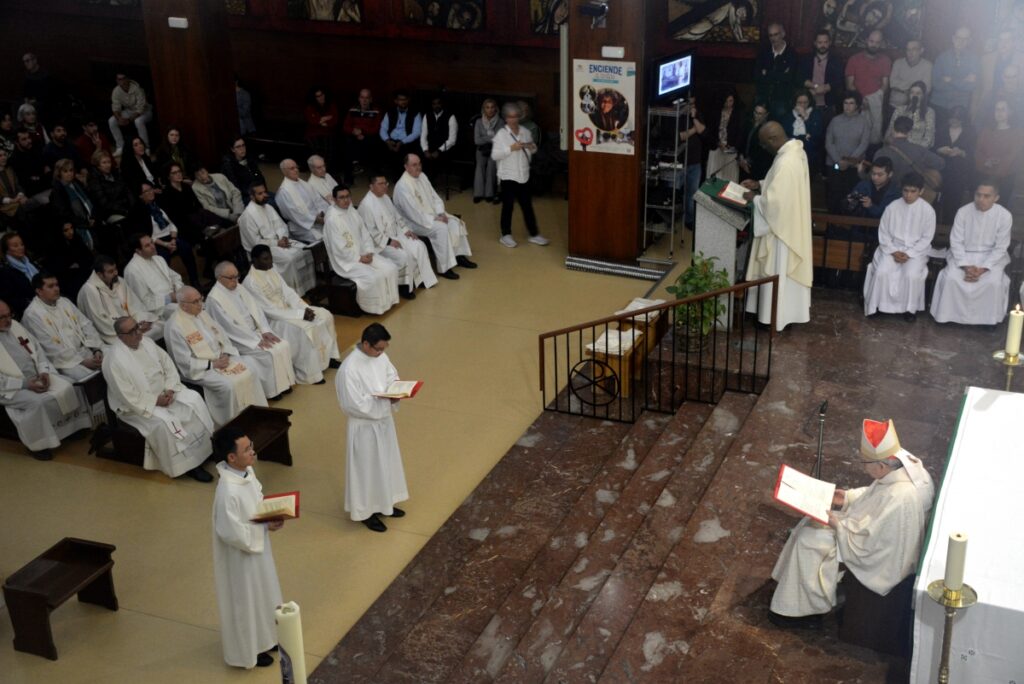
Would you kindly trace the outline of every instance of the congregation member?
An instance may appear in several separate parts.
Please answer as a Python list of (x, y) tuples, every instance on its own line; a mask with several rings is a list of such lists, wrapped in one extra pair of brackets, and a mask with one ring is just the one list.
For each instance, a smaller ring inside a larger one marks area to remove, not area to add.
[(910, 142), (919, 146), (930, 149), (934, 146), (936, 124), (934, 111), (928, 104), (927, 86), (922, 80), (912, 84), (908, 91), (910, 100), (904, 105), (895, 106), (886, 136), (886, 140), (892, 136), (896, 120), (901, 117), (906, 117), (911, 119), (913, 125), (907, 137)]
[(943, 191), (940, 198), (940, 220), (944, 223), (951, 223), (956, 212), (963, 204), (965, 196), (970, 189), (975, 166), (974, 154), (976, 143), (976, 133), (963, 107), (954, 107), (950, 112), (944, 125), (940, 125), (937, 130), (935, 152), (945, 161), (943, 185)]
[(31, 211), (39, 205), (29, 198), (22, 187), (15, 172), (8, 164), (10, 154), (5, 150), (0, 148), (0, 210), (3, 222), (18, 226), (24, 226)]
[(487, 97), (482, 104), (480, 116), (476, 120), (474, 124), (474, 143), (476, 147), (475, 160), (473, 202), (477, 203), (486, 200), (496, 203), (500, 201), (497, 190), (496, 162), (492, 159), (491, 154), (494, 138), (503, 123), (498, 114), (498, 106), (496, 100)]
[[(105, 150), (97, 150), (92, 157), (88, 183), (86, 189), (95, 206), (97, 219), (105, 223), (116, 223), (129, 216), (138, 199), (124, 180), (120, 170), (116, 166), (110, 153)], [(98, 238), (101, 245), (111, 240), (104, 240), (103, 229)]]
[(158, 188), (162, 186), (162, 179), (150, 156), (145, 141), (137, 136), (130, 139), (130, 152), (120, 157), (119, 167), (124, 178), (134, 192), (144, 183), (148, 183)]
[(41, 205), (48, 204), (52, 187), (52, 167), (46, 164), (41, 151), (41, 146), (36, 145), (28, 132), (20, 129), (16, 134), (16, 142), (14, 151), (8, 163), (16, 175), (27, 196)]
[(891, 59), (881, 50), (885, 38), (880, 30), (873, 30), (868, 34), (865, 50), (854, 55), (847, 61), (845, 73), (847, 91), (857, 91), (863, 98), (863, 106), (866, 110), (870, 120), (870, 143), (875, 144), (882, 142), (884, 113), (883, 106), (892, 66)]
[(814, 51), (801, 60), (799, 69), (804, 88), (812, 94), (814, 108), (821, 113), (825, 128), (835, 114), (844, 91), (844, 65), (840, 57), (831, 51), (832, 41), (830, 32), (826, 30), (819, 30), (814, 37)]
[(539, 145), (543, 142), (541, 129), (537, 123), (532, 119), (532, 110), (529, 104), (524, 100), (517, 100), (516, 104), (519, 108), (521, 114), (519, 124), (530, 132), (532, 140)]
[(874, 157), (875, 161), (882, 157), (889, 159), (893, 168), (896, 178), (900, 178), (907, 173), (913, 171), (923, 174), (941, 171), (945, 166), (945, 160), (925, 147), (916, 144), (910, 141), (909, 137), (913, 127), (913, 121), (908, 117), (902, 116), (893, 121), (893, 131), (885, 145), (878, 149)]
[(901, 178), (902, 198), (890, 204), (882, 214), (878, 230), (878, 246), (867, 269), (863, 288), (865, 315), (870, 316), (878, 312), (903, 315), (908, 322), (915, 320), (917, 312), (925, 310), (925, 284), (928, 274), (929, 253), (936, 226), (936, 215), (933, 207), (920, 197), (925, 181), (920, 174), (912, 172)]
[(889, 106), (893, 108), (902, 107), (910, 103), (911, 96), (910, 89), (916, 83), (923, 83), (925, 93), (930, 93), (932, 89), (932, 76), (933, 64), (928, 60), (923, 58), (924, 48), (920, 39), (910, 39), (905, 43), (904, 56), (896, 59), (893, 63), (889, 79)]
[(398, 267), (392, 262), (384, 258), (375, 258), (375, 250), (359, 212), (352, 205), (350, 188), (340, 184), (334, 191), (334, 205), (329, 210), (325, 221), (324, 240), (332, 270), (340, 276), (353, 281), (357, 286), (356, 301), (360, 308), (365, 312), (377, 315), (383, 314), (398, 302)]
[[(810, 186), (807, 158), (799, 141), (788, 139), (781, 125), (771, 120), (761, 128), (759, 135), (761, 144), (774, 155), (774, 161), (766, 177), (762, 181), (748, 180), (742, 183), (749, 191), (744, 195), (754, 206), (753, 238), (746, 273), (746, 280), (754, 280), (778, 274), (776, 330), (780, 331), (792, 323), (807, 323), (810, 319), (812, 272)], [(772, 315), (772, 286), (760, 286), (758, 295), (747, 299), (747, 312), (757, 312), (759, 323), (770, 324)]]
[(33, 105), (26, 103), (18, 107), (16, 117), (20, 130), (28, 132), (32, 137), (35, 148), (36, 146), (41, 152), (50, 141), (49, 135), (39, 119), (37, 111)]
[(773, 158), (759, 145), (759, 135), (760, 129), (768, 120), (769, 113), (767, 107), (764, 103), (757, 102), (752, 109), (749, 120), (745, 124), (742, 147), (738, 151), (738, 163), (741, 173), (741, 179), (755, 178), (763, 178), (770, 168)]
[(183, 141), (180, 129), (173, 126), (167, 129), (163, 140), (156, 150), (155, 155), (155, 163), (162, 173), (169, 174), (170, 164), (176, 164), (181, 168), (184, 178), (191, 178), (196, 162)]
[(932, 72), (932, 84), (931, 103), (940, 122), (944, 122), (954, 107), (961, 107), (969, 111), (973, 94), (979, 83), (981, 68), (980, 61), (969, 49), (971, 38), (971, 30), (965, 26), (955, 30), (952, 39), (952, 47), (943, 52), (936, 58)]
[(291, 159), (285, 159), (280, 162), (279, 167), (284, 177), (275, 197), (277, 207), (283, 219), (287, 222), (290, 238), (310, 245), (323, 239), (324, 214), (329, 207), (328, 202), (322, 197), (304, 180), (300, 177), (297, 163)]
[(69, 159), (60, 159), (54, 167), (53, 187), (50, 197), (50, 206), (55, 220), (64, 226), (70, 225), (91, 250), (95, 242), (92, 230), (96, 224), (94, 203), (89, 199), (86, 189), (75, 177), (74, 163)]
[(743, 109), (734, 90), (730, 90), (723, 99), (721, 109), (711, 117), (707, 125), (707, 137), (712, 146), (707, 161), (708, 176), (729, 180), (735, 182), (739, 181), (738, 151), (742, 141)]
[(155, 244), (157, 253), (169, 264), (174, 255), (180, 257), (185, 267), (190, 283), (194, 285), (200, 284), (192, 243), (179, 235), (179, 226), (175, 224), (157, 201), (156, 188), (148, 183), (143, 183), (140, 188), (139, 197), (140, 201), (133, 210), (133, 214), (129, 218), (129, 224), (141, 232), (149, 234)]
[(827, 206), (830, 213), (840, 213), (846, 197), (858, 181), (858, 166), (865, 156), (870, 140), (870, 117), (861, 110), (862, 96), (856, 92), (845, 93), (842, 100), (843, 112), (832, 119), (826, 131), (825, 147), (826, 151), (826, 188)]
[(439, 282), (433, 271), (426, 245), (401, 217), (387, 193), (388, 182), (384, 174), (371, 174), (368, 192), (359, 203), (358, 210), (366, 231), (379, 255), (395, 264), (399, 270), (400, 294), (408, 299), (415, 299), (415, 289), (421, 286), (429, 289)]
[(93, 264), (93, 272), (78, 293), (77, 302), (78, 307), (89, 319), (106, 345), (112, 345), (118, 339), (114, 324), (119, 317), (130, 316), (137, 322), (142, 334), (155, 341), (163, 338), (163, 321), (157, 316), (149, 312), (138, 297), (125, 282), (120, 279), (117, 266), (113, 259), (104, 255), (98, 255)]
[(228, 153), (223, 157), (221, 170), (223, 174), (239, 191), (248, 201), (250, 190), (255, 183), (266, 187), (266, 181), (259, 167), (258, 161), (248, 155), (245, 138), (239, 137), (234, 140)]
[(337, 373), (335, 382), (338, 401), (347, 421), (345, 484), (345, 508), (352, 520), (361, 522), (371, 531), (384, 532), (388, 529), (378, 516), (403, 517), (406, 513), (394, 505), (409, 498), (393, 415), (399, 400), (379, 397), (400, 376), (386, 353), (391, 337), (382, 324), (374, 323), (363, 330), (360, 341), (343, 362)]
[(74, 142), (80, 160), (85, 161), (91, 160), (96, 152), (105, 151), (113, 155), (114, 148), (109, 138), (100, 131), (96, 118), (87, 114), (83, 119), (81, 124), (82, 134), (77, 137)]
[(845, 214), (850, 215), (878, 219), (890, 205), (900, 197), (900, 188), (894, 180), (893, 162), (887, 157), (877, 156), (871, 164), (868, 178), (861, 181), (855, 186), (848, 200)]
[(269, 194), (264, 183), (256, 183), (248, 189), (250, 201), (238, 220), (241, 243), (246, 252), (250, 252), (257, 244), (265, 244), (271, 248), (275, 264), (284, 279), (296, 292), (304, 294), (315, 286), (315, 277), (312, 254), (299, 243), (292, 243), (288, 237), (288, 228), (276, 211), (268, 202)]
[(69, 93), (60, 80), (41, 67), (37, 55), (30, 52), (23, 55), (22, 59), (25, 70), (23, 86), (24, 102), (38, 108), (44, 117), (49, 120), (62, 114), (66, 107)]
[[(1011, 89), (1015, 89), (1020, 85), (1019, 68), (1024, 62), (1024, 56), (1018, 57), (1015, 51), (1014, 31), (1005, 27), (997, 35), (994, 50), (986, 53), (980, 58), (980, 72), (978, 85), (975, 89), (971, 109), (972, 119), (977, 120), (988, 107), (996, 93), (1009, 85)], [(1002, 82), (1009, 66), (1013, 84)]]
[(39, 265), (29, 258), (25, 244), (20, 234), (14, 231), (9, 231), (0, 236), (0, 253), (2, 257), (0, 264), (0, 289), (9, 306), (13, 309), (15, 316), (19, 318), (34, 296), (34, 292), (31, 284), (34, 277), (40, 270)]
[(997, 325), (1006, 317), (1009, 295), (1009, 278), (1004, 271), (1010, 260), (1008, 252), (1013, 220), (1011, 213), (999, 204), (1000, 189), (995, 182), (985, 179), (976, 184), (974, 201), (960, 208), (954, 219), (949, 239), (950, 245), (946, 267), (940, 272), (936, 281), (931, 304), (931, 314), (938, 323), (951, 322), (972, 325)]
[(284, 523), (281, 519), (264, 523), (252, 522), (263, 499), (263, 488), (253, 468), (257, 458), (251, 439), (237, 428), (226, 428), (217, 433), (213, 441), (213, 453), (219, 478), (213, 505), (213, 562), (220, 622), (223, 656), (227, 665), (240, 668), (269, 667), (274, 662), (270, 652), (278, 645), (275, 610), (283, 601), (270, 543), (269, 533), (281, 529)]
[(768, 42), (758, 52), (755, 63), (754, 83), (756, 88), (755, 100), (766, 104), (771, 119), (778, 121), (791, 106), (795, 88), (799, 81), (799, 71), (798, 58), (794, 48), (788, 44), (784, 27), (779, 23), (771, 23), (767, 28)]
[(79, 159), (78, 150), (69, 139), (66, 126), (62, 123), (56, 123), (51, 128), (49, 141), (43, 148), (44, 161), (53, 168), (60, 159), (67, 159), (71, 161), (74, 167), (81, 167), (86, 160)]
[(5, 301), (0, 300), (0, 404), (6, 411), (17, 431), (19, 440), (36, 460), (52, 460), (52, 450), (58, 448), (62, 440), (77, 432), (91, 427), (90, 413), (82, 404), (71, 382), (61, 376), (47, 357), (36, 338), (13, 317), (11, 309)]
[(365, 88), (360, 90), (356, 104), (347, 111), (343, 125), (345, 156), (343, 178), (346, 184), (352, 185), (353, 173), (358, 170), (375, 168), (378, 164), (381, 141), (380, 130), (382, 115), (380, 109), (374, 105), (371, 91)]
[(156, 245), (150, 236), (140, 233), (131, 235), (129, 243), (134, 250), (134, 254), (124, 270), (124, 279), (131, 290), (138, 298), (145, 310), (160, 320), (166, 321), (177, 311), (176, 293), (184, 284), (179, 274), (170, 268), (165, 260), (157, 257)]
[(207, 309), (214, 320), (226, 334), (235, 347), (243, 356), (245, 363), (252, 368), (259, 378), (266, 397), (272, 400), (278, 399), (296, 383), (296, 371), (293, 365), (293, 353), (290, 343), (274, 334), (266, 317), (247, 290), (239, 287), (239, 272), (231, 262), (222, 262), (215, 267), (216, 283), (210, 291), (207, 301)]
[(424, 165), (435, 175), (443, 171), (444, 166), (441, 162), (455, 146), (459, 129), (457, 120), (454, 113), (445, 109), (443, 98), (439, 95), (432, 98), (430, 110), (424, 113), (420, 141)]
[(51, 229), (51, 242), (46, 254), (46, 264), (50, 271), (57, 276), (64, 285), (63, 291), (68, 298), (76, 299), (79, 291), (91, 273), (91, 266), (94, 258), (93, 254), (73, 229), (66, 226), (59, 226)]
[(336, 103), (324, 87), (315, 87), (311, 90), (304, 112), (304, 116), (306, 124), (305, 137), (306, 142), (313, 151), (333, 161), (336, 144), (336, 130), (341, 121)]
[(394, 106), (383, 115), (379, 131), (379, 135), (385, 146), (385, 151), (387, 159), (387, 168), (393, 173), (397, 175), (407, 154), (418, 152), (422, 128), (422, 115), (412, 113), (409, 108), (409, 95), (404, 91), (400, 91), (395, 94)]
[(206, 235), (215, 231), (219, 228), (231, 225), (230, 220), (215, 213), (207, 211), (193, 190), (195, 183), (185, 181), (185, 169), (175, 161), (166, 166), (167, 171), (166, 182), (159, 201), (169, 217), (191, 243), (195, 245), (202, 245)]
[(200, 165), (195, 171), (195, 181), (191, 187), (202, 208), (221, 219), (222, 223), (232, 224), (237, 222), (244, 209), (241, 194), (237, 188), (221, 173), (212, 173), (204, 166)]
[(307, 160), (307, 164), (310, 170), (310, 175), (307, 181), (310, 188), (314, 191), (318, 198), (322, 199), (324, 204), (319, 206), (324, 209), (330, 207), (333, 190), (338, 184), (330, 173), (327, 171), (326, 162), (323, 157), (317, 155), (313, 155)]
[(143, 334), (140, 324), (129, 315), (115, 319), (116, 338), (104, 358), (102, 368), (108, 391), (108, 403), (119, 419), (137, 429), (145, 439), (143, 467), (147, 470), (160, 470), (172, 479), (186, 474), (199, 482), (211, 482), (213, 477), (201, 467), (211, 453), (212, 419), (206, 404), (198, 393), (183, 386), (177, 370), (169, 355)]
[(457, 265), (471, 270), (478, 266), (468, 258), (472, 255), (465, 224), (461, 219), (445, 210), (444, 202), (436, 192), (428, 177), (422, 173), (421, 159), (415, 154), (408, 154), (403, 161), (405, 171), (395, 186), (393, 199), (395, 206), (417, 235), (428, 238), (433, 246), (439, 275), (448, 279), (459, 279), (453, 268)]
[[(550, 245), (550, 240), (540, 234), (532, 203), (532, 194), (529, 186), (530, 162), (537, 149), (528, 130), (519, 125), (521, 110), (515, 103), (506, 103), (501, 110), (505, 124), (494, 137), (491, 157), (496, 163), (502, 202), (500, 222), (501, 236), (498, 241), (505, 247), (515, 248), (517, 243), (511, 234), (513, 206), (518, 201), (529, 236), (528, 241), (539, 246)], [(442, 271), (436, 238), (431, 237), (438, 260), (438, 269), (443, 277), (449, 277)], [(396, 187), (396, 204), (401, 212), (402, 207), (398, 200), (398, 188)]]
[(16, 143), (16, 131), (12, 114), (8, 111), (0, 111), (0, 149), (11, 155), (14, 151)]
[[(300, 382), (319, 382), (322, 378), (322, 371), (340, 361), (333, 316), (329, 311), (321, 307), (310, 306), (288, 285), (274, 267), (270, 248), (265, 245), (256, 245), (251, 252), (252, 267), (242, 284), (252, 296), (267, 318), (276, 334), (288, 340), (297, 351), (303, 362), (296, 365), (296, 375)], [(319, 375), (317, 380), (306, 380), (303, 378), (315, 378)]]
[(68, 299), (62, 296), (58, 278), (44, 271), (35, 275), (33, 280), (36, 296), (26, 309), (22, 319), (23, 325), (35, 336), (50, 362), (60, 374), (73, 382), (84, 380), (101, 368), (103, 342), (90, 320)]
[(134, 125), (146, 148), (150, 147), (147, 124), (152, 121), (153, 114), (152, 109), (148, 102), (144, 91), (139, 84), (122, 73), (118, 73), (116, 77), (116, 85), (111, 94), (112, 115), (107, 122), (115, 145), (114, 157), (120, 156), (124, 147), (124, 139), (121, 129), (124, 126)]
[(804, 91), (798, 91), (791, 112), (786, 115), (781, 122), (788, 137), (798, 140), (802, 143), (810, 165), (817, 161), (824, 148), (825, 126), (821, 112), (811, 106), (812, 99), (810, 94)]
[(807, 517), (802, 518), (790, 535), (772, 572), (778, 584), (771, 601), (769, 619), (779, 627), (818, 627), (822, 616), (837, 606), (837, 587), (841, 577), (840, 562), (863, 586), (883, 597), (916, 569), (935, 486), (921, 460), (901, 447), (892, 421), (863, 420), (860, 453), (865, 473), (874, 480), (870, 486), (846, 490), (836, 490), (827, 526), (816, 523)]
[[(684, 157), (686, 166), (682, 178), (674, 182), (683, 182), (684, 197), (683, 201), (684, 211), (684, 225), (691, 230), (695, 229), (696, 211), (695, 195), (701, 180), (704, 147), (702, 142), (706, 131), (706, 127), (702, 116), (696, 106), (696, 98), (691, 94), (688, 98), (688, 107), (690, 127), (679, 133), (679, 140), (685, 143)], [(528, 152), (536, 153), (536, 144), (531, 148), (527, 148)]]
[(226, 335), (203, 307), (203, 298), (197, 289), (182, 285), (174, 294), (179, 307), (169, 318), (165, 327), (165, 339), (168, 351), (182, 378), (203, 388), (203, 396), (215, 427), (224, 426), (250, 405), (267, 407), (267, 399), (259, 380)]
[(1013, 112), (1009, 102), (1004, 99), (998, 99), (989, 115), (989, 120), (980, 126), (975, 151), (975, 169), (980, 176), (991, 178), (999, 184), (1001, 193), (1008, 198), (1013, 198), (1015, 182), (1024, 143), (1024, 131), (1013, 125), (1012, 117), (1017, 113)]
[(239, 125), (238, 131), (241, 136), (251, 136), (256, 133), (256, 127), (253, 115), (253, 106), (252, 97), (248, 90), (245, 89), (236, 77), (233, 85), (235, 85), (236, 107), (238, 115)]

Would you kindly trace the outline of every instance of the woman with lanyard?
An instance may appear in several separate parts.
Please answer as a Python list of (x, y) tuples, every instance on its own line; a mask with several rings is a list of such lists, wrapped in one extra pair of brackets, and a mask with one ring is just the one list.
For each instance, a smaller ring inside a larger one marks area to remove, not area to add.
[(511, 226), (513, 203), (518, 201), (523, 213), (525, 224), (530, 235), (529, 242), (543, 246), (551, 243), (548, 239), (539, 234), (529, 186), (530, 159), (537, 148), (529, 131), (518, 124), (522, 114), (519, 106), (513, 103), (506, 103), (502, 108), (502, 115), (506, 125), (494, 136), (491, 157), (497, 164), (497, 177), (500, 182), (500, 189), (502, 205), (500, 222), (501, 232), (500, 244), (513, 249), (518, 243), (511, 237)]

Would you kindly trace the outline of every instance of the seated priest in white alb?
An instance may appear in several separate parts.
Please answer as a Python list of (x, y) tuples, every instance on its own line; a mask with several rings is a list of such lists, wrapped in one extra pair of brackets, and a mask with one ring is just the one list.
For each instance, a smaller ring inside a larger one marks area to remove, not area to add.
[(242, 284), (250, 293), (266, 316), (273, 330), (299, 350), (299, 354), (307, 368), (296, 374), (316, 377), (316, 369), (321, 372), (331, 366), (340, 365), (340, 360), (333, 315), (324, 308), (311, 306), (303, 300), (284, 281), (274, 267), (270, 248), (258, 244), (251, 252), (252, 267)]
[(34, 275), (32, 283), (37, 294), (23, 313), (22, 323), (37, 338), (47, 357), (60, 374), (74, 382), (83, 379), (100, 370), (103, 356), (102, 352), (103, 342), (90, 320), (67, 298), (61, 297), (58, 278), (44, 271)]
[(163, 320), (149, 312), (127, 284), (119, 278), (117, 266), (113, 259), (104, 255), (98, 255), (94, 263), (93, 273), (79, 291), (77, 299), (78, 308), (89, 318), (105, 344), (111, 345), (118, 339), (113, 324), (116, 319), (123, 316), (130, 316), (139, 323), (140, 329), (145, 336), (155, 341), (163, 338)]
[(306, 181), (300, 178), (297, 163), (291, 159), (283, 159), (279, 165), (284, 178), (275, 196), (275, 200), (283, 218), (287, 221), (290, 237), (306, 243), (313, 243), (322, 240), (324, 215), (329, 205)]
[(311, 252), (304, 249), (302, 243), (292, 242), (288, 237), (288, 228), (274, 208), (268, 204), (269, 194), (265, 185), (261, 183), (254, 183), (250, 189), (250, 201), (238, 221), (241, 243), (247, 254), (256, 244), (265, 244), (271, 248), (275, 264), (287, 283), (298, 292), (304, 294), (315, 286), (314, 262)]
[(351, 194), (347, 185), (337, 185), (334, 196), (335, 204), (328, 212), (325, 224), (325, 245), (332, 268), (336, 274), (355, 282), (357, 289), (356, 297), (359, 307), (365, 312), (378, 315), (383, 313), (399, 302), (398, 283), (398, 268), (387, 259), (374, 257), (375, 251), (358, 211), (351, 205)]
[(814, 627), (820, 622), (821, 615), (830, 612), (836, 605), (836, 588), (842, 577), (838, 564), (843, 563), (862, 585), (883, 597), (915, 570), (934, 493), (932, 479), (918, 458), (901, 448), (892, 421), (863, 420), (860, 455), (864, 470), (874, 481), (868, 486), (849, 490), (836, 489), (828, 526), (804, 517), (793, 530), (772, 572), (778, 584), (771, 601), (769, 617), (774, 624), (783, 627)]
[(422, 171), (420, 158), (414, 154), (407, 154), (404, 160), (405, 171), (394, 188), (394, 205), (416, 233), (430, 240), (434, 250), (439, 276), (451, 279), (460, 278), (452, 270), (456, 265), (468, 268), (476, 268), (476, 264), (467, 258), (472, 255), (464, 222), (456, 216), (446, 212), (443, 200), (437, 194), (428, 178)]
[(946, 266), (938, 275), (931, 304), (931, 314), (938, 323), (947, 323), (996, 325), (1006, 317), (1009, 295), (1009, 279), (1004, 270), (1010, 261), (1008, 251), (1013, 220), (1011, 213), (999, 204), (999, 189), (993, 181), (980, 181), (976, 187), (973, 203), (963, 206), (956, 213), (950, 235), (950, 246)]
[(865, 315), (870, 316), (879, 311), (890, 314), (903, 313), (906, 321), (916, 320), (916, 312), (925, 310), (925, 283), (928, 273), (928, 255), (936, 225), (935, 210), (920, 196), (925, 181), (919, 173), (909, 172), (902, 179), (902, 200), (890, 203), (883, 213), (878, 230), (878, 246), (866, 273), (864, 288)]
[(124, 279), (131, 290), (139, 299), (146, 310), (159, 319), (165, 321), (177, 310), (176, 293), (184, 284), (180, 275), (169, 267), (167, 261), (157, 255), (156, 246), (149, 234), (136, 233), (129, 238), (129, 243), (134, 249), (133, 257), (125, 267)]
[(222, 427), (250, 405), (267, 407), (267, 400), (259, 379), (245, 364), (244, 360), (226, 335), (203, 308), (203, 296), (193, 287), (184, 286), (177, 291), (179, 309), (168, 319), (165, 329), (165, 340), (168, 350), (182, 378), (203, 387), (205, 400), (215, 427)]
[(397, 211), (391, 199), (387, 194), (388, 182), (383, 174), (371, 174), (369, 190), (360, 203), (358, 209), (366, 230), (378, 254), (396, 265), (399, 269), (400, 294), (409, 299), (415, 298), (415, 289), (420, 286), (430, 288), (437, 284), (437, 278), (432, 269), (426, 245), (408, 225)]
[(221, 218), (233, 222), (237, 221), (244, 209), (241, 194), (238, 188), (221, 173), (211, 173), (204, 167), (200, 166), (195, 173), (195, 181), (192, 186), (193, 191), (203, 208)]
[(306, 161), (310, 170), (310, 175), (307, 182), (317, 195), (324, 200), (328, 208), (332, 203), (333, 191), (334, 187), (338, 184), (326, 168), (326, 163), (322, 156), (317, 155), (313, 155)]
[(83, 406), (71, 383), (60, 375), (48, 359), (34, 336), (12, 317), (12, 311), (5, 301), (0, 300), (0, 402), (15, 426), (20, 440), (37, 460), (52, 460), (52, 450), (60, 446), (60, 441), (78, 431), (92, 427), (89, 412)]
[(177, 370), (168, 354), (151, 340), (143, 336), (139, 323), (130, 317), (119, 317), (114, 324), (118, 338), (107, 352), (103, 364), (103, 374), (108, 386), (108, 403), (119, 419), (136, 428), (145, 439), (143, 467), (147, 470), (159, 470), (173, 478), (185, 474), (200, 482), (211, 482), (213, 477), (201, 467), (212, 451), (213, 422), (206, 404), (198, 393), (183, 386)]
[(238, 288), (239, 274), (236, 267), (230, 262), (222, 262), (215, 267), (216, 283), (207, 297), (207, 310), (242, 355), (247, 363), (258, 376), (267, 397), (272, 400), (278, 399), (284, 393), (289, 392), (296, 381), (292, 349), (290, 344), (273, 333), (265, 316), (249, 293), (243, 288)]

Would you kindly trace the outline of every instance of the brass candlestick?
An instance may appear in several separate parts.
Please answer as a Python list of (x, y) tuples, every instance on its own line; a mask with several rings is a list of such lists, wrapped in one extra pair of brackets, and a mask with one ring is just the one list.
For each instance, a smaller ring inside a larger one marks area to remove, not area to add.
[(938, 684), (948, 684), (950, 680), (949, 671), (949, 666), (953, 626), (953, 618), (958, 610), (967, 608), (977, 603), (977, 594), (969, 585), (963, 584), (961, 590), (955, 591), (944, 586), (944, 578), (929, 583), (928, 594), (934, 601), (945, 607), (945, 619), (938, 680)]
[(1022, 364), (1020, 354), (1011, 355), (1007, 355), (1005, 350), (998, 350), (992, 354), (992, 358), (1005, 366), (1007, 375), (1006, 387), (1006, 391), (1011, 391), (1011, 384), (1015, 366), (1016, 367)]

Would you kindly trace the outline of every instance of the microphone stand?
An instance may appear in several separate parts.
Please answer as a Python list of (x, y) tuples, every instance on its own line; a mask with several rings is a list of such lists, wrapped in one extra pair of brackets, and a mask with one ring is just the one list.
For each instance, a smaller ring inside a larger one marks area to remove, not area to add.
[(820, 479), (823, 460), (823, 434), (824, 426), (828, 404), (827, 400), (820, 405), (818, 413), (819, 430), (816, 462), (813, 471), (813, 477)]

